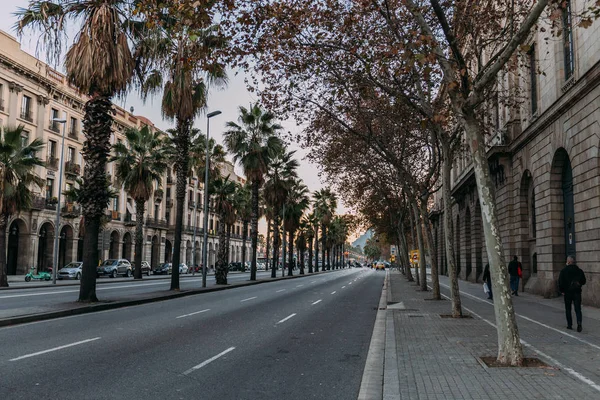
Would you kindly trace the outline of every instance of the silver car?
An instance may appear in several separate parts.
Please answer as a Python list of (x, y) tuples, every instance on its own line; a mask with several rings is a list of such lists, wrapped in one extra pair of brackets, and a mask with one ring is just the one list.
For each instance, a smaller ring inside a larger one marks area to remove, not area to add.
[(112, 278), (116, 278), (119, 274), (129, 278), (132, 274), (132, 267), (129, 261), (125, 259), (110, 259), (103, 262), (97, 269), (97, 277), (104, 275), (108, 275)]
[(58, 280), (67, 279), (75, 279), (80, 280), (82, 273), (82, 268), (83, 262), (71, 262), (59, 270), (57, 276)]

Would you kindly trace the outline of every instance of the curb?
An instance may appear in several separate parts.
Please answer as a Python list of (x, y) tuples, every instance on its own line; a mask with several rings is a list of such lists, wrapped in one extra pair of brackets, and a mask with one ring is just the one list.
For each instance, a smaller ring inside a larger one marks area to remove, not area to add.
[(316, 273), (309, 274), (270, 278), (267, 280), (261, 280), (237, 283), (229, 285), (188, 290), (156, 296), (132, 300), (118, 301), (111, 303), (96, 303), (75, 308), (57, 311), (6, 318), (0, 320), (0, 327), (12, 326), (27, 323), (47, 320), (108, 310), (144, 304), (173, 299), (206, 293), (226, 290), (277, 281), (318, 275), (341, 270), (332, 270), (330, 271), (320, 271)]

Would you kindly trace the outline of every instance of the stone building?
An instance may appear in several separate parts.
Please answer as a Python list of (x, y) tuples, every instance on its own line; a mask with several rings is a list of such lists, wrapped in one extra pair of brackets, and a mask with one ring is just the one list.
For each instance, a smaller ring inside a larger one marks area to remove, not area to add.
[[(584, 6), (584, 0), (566, 1), (567, 8), (562, 19), (563, 28), (561, 37), (548, 37), (551, 30), (547, 24), (545, 32), (535, 32), (529, 39), (526, 53), (522, 53), (519, 73), (503, 74), (499, 81), (499, 89), (509, 93), (517, 91), (524, 100), (517, 106), (492, 105), (490, 122), (493, 132), (488, 138), (488, 154), (489, 166), (495, 185), (496, 202), (507, 262), (516, 254), (523, 265), (523, 290), (548, 297), (557, 296), (557, 279), (568, 255), (574, 255), (588, 278), (583, 291), (583, 303), (600, 306), (600, 124), (600, 21), (585, 29), (578, 26), (572, 15)], [(469, 157), (463, 154), (456, 158), (452, 172), (452, 193), (455, 203), (452, 214), (454, 241), (460, 278), (479, 282), (487, 257), (483, 240), (483, 226), (473, 170)], [(446, 273), (441, 213), (437, 211), (432, 214), (435, 229), (438, 261)], [(436, 210), (442, 210), (440, 198), (436, 198)]]
[[(83, 107), (86, 100), (77, 90), (66, 82), (65, 76), (22, 50), (19, 43), (7, 33), (0, 31), (0, 127), (24, 125), (24, 140), (41, 139), (46, 145), (40, 158), (46, 161), (46, 167), (38, 167), (34, 172), (46, 182), (45, 188), (32, 187), (35, 195), (31, 210), (13, 216), (7, 224), (7, 262), (8, 274), (24, 274), (32, 266), (42, 270), (52, 265), (57, 196), (72, 187), (81, 175), (84, 167), (81, 153), (84, 139), (82, 132)], [(143, 260), (150, 262), (152, 267), (171, 260), (173, 251), (175, 211), (174, 205), (175, 187), (174, 173), (169, 170), (163, 179), (162, 186), (146, 204)], [(101, 233), (98, 245), (102, 259), (123, 258), (134, 260), (135, 204), (121, 188), (117, 197), (112, 200), (107, 211), (107, 223)], [(203, 211), (203, 184), (190, 179), (186, 199), (181, 254), (181, 261), (192, 265), (194, 247), (193, 236), (194, 226), (198, 228), (195, 243), (196, 263), (201, 264)], [(78, 205), (67, 201), (63, 194), (61, 201), (61, 220), (59, 232), (59, 266), (82, 259), (84, 230), (81, 225), (81, 214)], [(137, 116), (115, 105), (114, 130), (111, 141), (125, 140), (123, 133), (127, 128), (149, 126), (156, 129), (150, 120)], [(217, 229), (218, 218), (212, 211), (209, 216), (209, 265), (214, 265), (218, 247)], [(230, 261), (241, 261), (242, 247), (242, 222), (237, 222), (234, 227), (231, 243)], [(63, 188), (58, 188), (63, 125), (52, 121), (58, 118), (66, 118), (63, 161), (64, 166)], [(226, 162), (221, 169), (223, 175), (231, 175), (236, 182), (243, 183), (244, 179), (236, 175), (232, 164)], [(108, 165), (107, 173), (114, 177), (113, 165)], [(250, 248), (249, 239), (245, 244)]]

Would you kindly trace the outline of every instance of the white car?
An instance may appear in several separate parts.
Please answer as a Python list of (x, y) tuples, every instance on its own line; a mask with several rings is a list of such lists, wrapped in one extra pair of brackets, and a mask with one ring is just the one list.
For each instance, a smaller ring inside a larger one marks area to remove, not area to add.
[(71, 262), (59, 270), (57, 276), (58, 280), (67, 279), (75, 279), (80, 280), (82, 273), (82, 262)]

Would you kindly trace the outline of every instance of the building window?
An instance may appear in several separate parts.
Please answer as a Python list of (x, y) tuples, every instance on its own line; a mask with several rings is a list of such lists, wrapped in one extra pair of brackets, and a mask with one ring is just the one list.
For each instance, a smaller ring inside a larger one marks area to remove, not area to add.
[(120, 198), (121, 197), (117, 196), (113, 198), (113, 211), (119, 211), (119, 206)]
[(563, 52), (564, 58), (565, 80), (569, 80), (573, 76), (574, 70), (574, 51), (573, 34), (572, 25), (571, 2), (572, 1), (568, 0), (563, 2), (562, 18), (563, 28)]
[(535, 49), (535, 44), (532, 44), (529, 53), (528, 51), (530, 74), (530, 90), (531, 108), (531, 112), (532, 116), (537, 114), (537, 95), (538, 97), (537, 88), (537, 69)]
[(536, 212), (535, 191), (533, 186), (532, 184), (530, 195), (530, 234), (532, 238), (536, 238), (536, 222), (537, 224), (536, 217)]
[(22, 102), (21, 114), (21, 118), (30, 122), (32, 122), (33, 121), (31, 104), (32, 104), (32, 100), (30, 96), (23, 95)]
[(29, 132), (24, 130), (22, 133), (21, 138), (21, 145), (22, 147), (26, 147), (28, 145), (29, 141)]
[(154, 208), (154, 217), (155, 219), (159, 219), (159, 208), (160, 208), (159, 204), (156, 204)]
[(48, 143), (48, 159), (55, 159), (56, 157), (56, 152), (57, 144), (55, 141), (51, 140), (49, 140)]
[(70, 119), (70, 123), (69, 136), (73, 137), (71, 138), (76, 138), (78, 134), (78, 122), (76, 118), (71, 117)]
[(68, 147), (68, 156), (67, 160), (72, 163), (76, 161), (75, 159), (76, 155), (76, 151), (75, 148), (71, 147)]
[(60, 131), (60, 124), (54, 120), (59, 119), (59, 111), (56, 109), (52, 108), (51, 111), (51, 118), (49, 128), (53, 131), (59, 133)]
[(53, 197), (54, 189), (54, 179), (50, 178), (47, 178), (46, 189), (46, 199), (49, 199)]
[(4, 111), (5, 110), (4, 99), (4, 88), (3, 84), (0, 84), (0, 111)]

